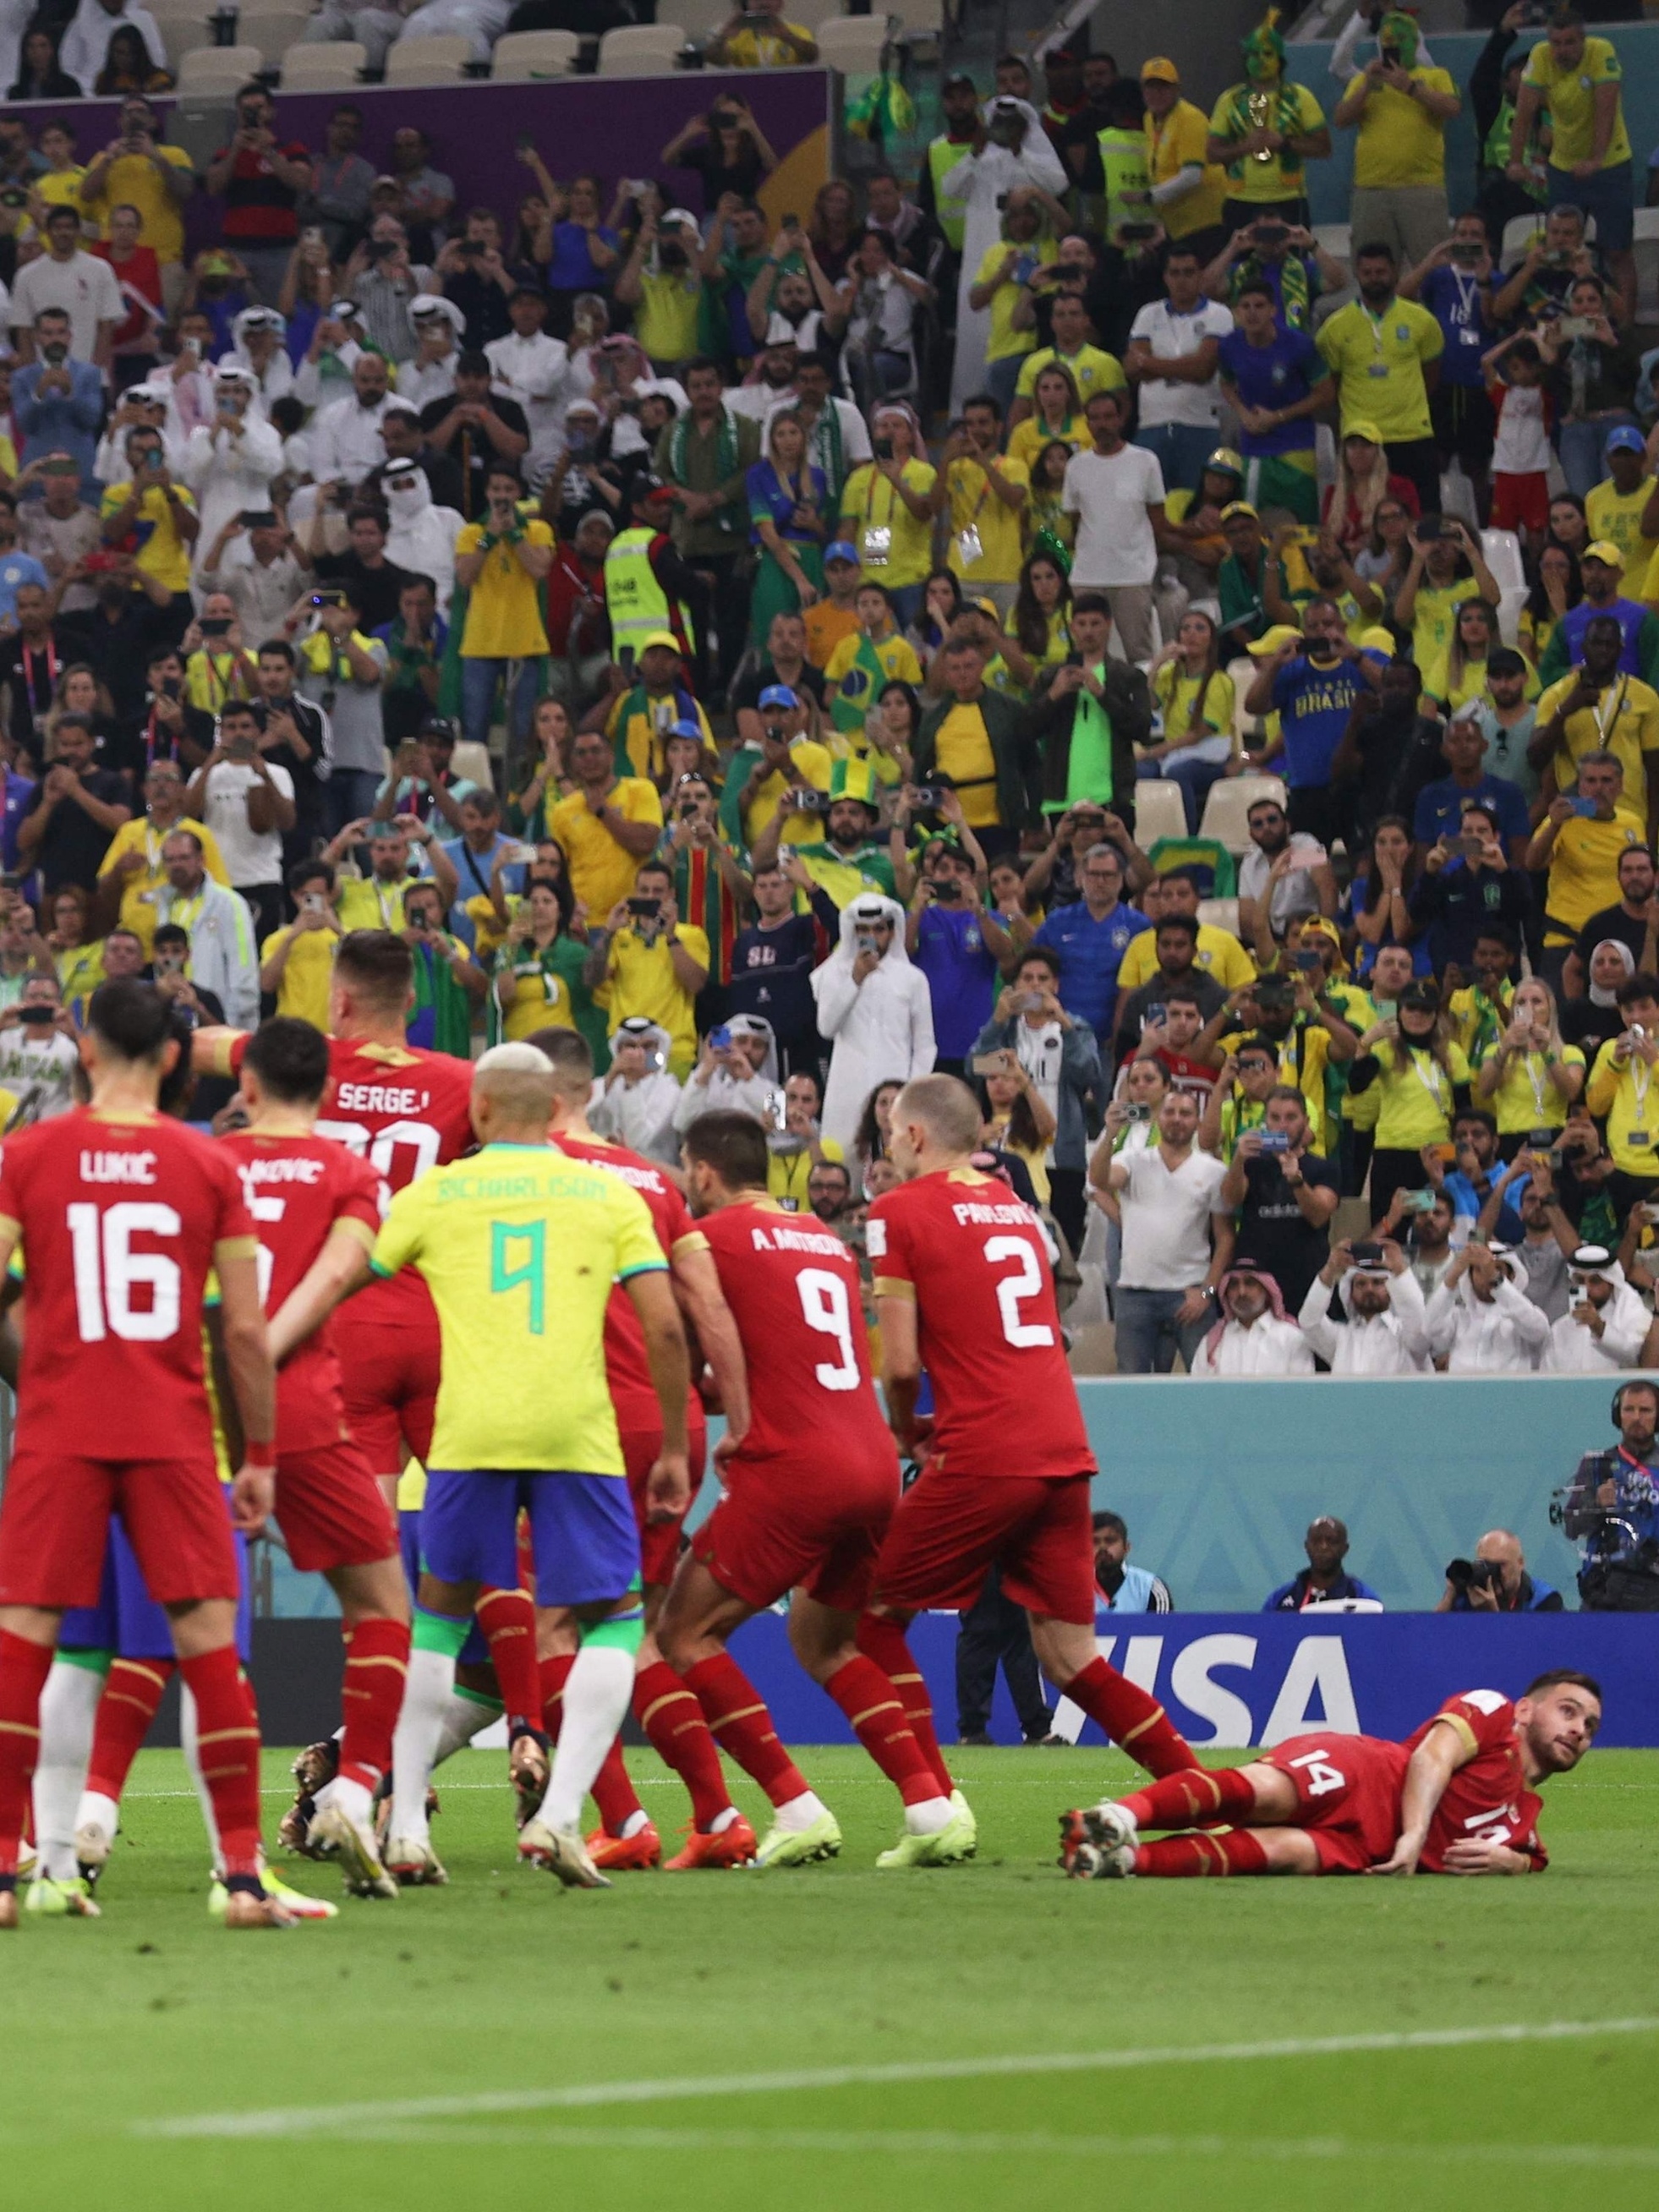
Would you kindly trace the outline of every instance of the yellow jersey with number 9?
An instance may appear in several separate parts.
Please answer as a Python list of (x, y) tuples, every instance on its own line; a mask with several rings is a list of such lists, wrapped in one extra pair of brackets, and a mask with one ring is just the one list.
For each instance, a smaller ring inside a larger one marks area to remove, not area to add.
[(491, 1144), (472, 1157), (434, 1169), (395, 1194), (372, 1257), (376, 1274), (392, 1275), (407, 1264), (422, 1274), (434, 1301), (441, 1334), (441, 1369), (429, 1466), (447, 1470), (517, 1470), (624, 1474), (604, 1352), (605, 1312), (614, 1283), (668, 1266), (646, 1203), (619, 1177), (542, 1146)]

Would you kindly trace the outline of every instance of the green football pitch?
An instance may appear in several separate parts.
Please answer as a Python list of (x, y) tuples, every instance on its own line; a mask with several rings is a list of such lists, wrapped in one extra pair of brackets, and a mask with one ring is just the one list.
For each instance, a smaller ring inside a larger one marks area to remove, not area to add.
[[(1644, 2207), (1659, 2201), (1658, 1755), (1603, 1752), (1547, 1791), (1547, 1832), (1555, 1864), (1541, 1880), (1066, 1883), (1053, 1865), (1058, 1810), (1129, 1782), (1127, 1761), (1084, 1751), (962, 1751), (952, 1757), (981, 1820), (978, 1861), (939, 1873), (878, 1874), (872, 1862), (898, 1830), (896, 1800), (853, 1749), (803, 1755), (847, 1837), (839, 1862), (793, 1872), (623, 1876), (611, 1893), (571, 1893), (516, 1863), (501, 1754), (467, 1753), (444, 1768), (434, 1838), (453, 1882), (283, 1934), (228, 1937), (207, 1918), (200, 1826), (177, 1753), (142, 1756), (96, 1923), (29, 1923), (0, 1942), (0, 2148), (11, 2203), (149, 2208), (486, 2207), (538, 2204), (876, 2208), (1083, 2206), (1275, 2207), (1319, 2195), (1347, 2208)], [(682, 1794), (648, 1753), (629, 1754), (665, 1838), (684, 1816)], [(284, 1800), (285, 1759), (267, 1755), (267, 1828)], [(333, 1895), (334, 1870), (301, 1863), (297, 1885)]]

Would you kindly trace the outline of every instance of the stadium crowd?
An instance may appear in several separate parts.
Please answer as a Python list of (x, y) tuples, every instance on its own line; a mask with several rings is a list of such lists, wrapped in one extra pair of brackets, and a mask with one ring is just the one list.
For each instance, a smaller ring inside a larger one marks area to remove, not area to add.
[[(556, 179), (532, 144), (517, 208), (474, 207), (418, 129), (398, 129), (387, 175), (361, 157), (362, 111), (341, 102), (319, 148), (291, 139), (263, 85), (236, 95), (234, 135), (199, 179), (135, 82), (106, 146), (15, 113), (0, 124), (0, 265), (15, 354), (0, 375), (0, 675), (6, 697), (0, 1080), (14, 1127), (65, 1109), (76, 1030), (100, 979), (146, 973), (201, 1022), (325, 1017), (334, 949), (354, 927), (397, 928), (416, 959), (410, 1042), (456, 1054), (565, 1024), (595, 1053), (594, 1125), (670, 1165), (702, 1113), (736, 1106), (767, 1125), (774, 1194), (859, 1243), (865, 1207), (890, 1183), (885, 1110), (901, 1082), (936, 1066), (975, 1085), (988, 1153), (1054, 1224), (1065, 1287), (1099, 1269), (1122, 1371), (1212, 1375), (1628, 1370), (1652, 1359), (1659, 1208), (1659, 925), (1650, 815), (1659, 790), (1659, 514), (1651, 365), (1633, 331), (1630, 160), (1614, 46), (1563, 10), (1525, 52), (1511, 8), (1468, 90), (1492, 110), (1477, 204), (1449, 216), (1443, 137), (1462, 97), (1407, 15), (1355, 16), (1331, 64), (1344, 88), (1328, 119), (1265, 23), (1210, 115), (1184, 99), (1174, 64), (1050, 52), (1041, 106), (1026, 64), (1006, 56), (988, 94), (956, 72), (918, 178), (826, 183), (805, 222), (769, 222), (754, 197), (777, 159), (742, 98), (724, 90), (660, 152), (661, 181)], [(1352, 265), (1314, 241), (1304, 187), (1336, 131), (1358, 134)], [(89, 0), (58, 51), (37, 25), (19, 69), (84, 82)], [(185, 206), (222, 210), (217, 242), (186, 258)], [(1500, 267), (1504, 222), (1534, 210), (1537, 240)], [(1515, 556), (1508, 599), (1477, 515)], [(1158, 783), (1181, 801), (1136, 840)], [(1330, 424), (1336, 474), (1321, 492), (1317, 437)]]

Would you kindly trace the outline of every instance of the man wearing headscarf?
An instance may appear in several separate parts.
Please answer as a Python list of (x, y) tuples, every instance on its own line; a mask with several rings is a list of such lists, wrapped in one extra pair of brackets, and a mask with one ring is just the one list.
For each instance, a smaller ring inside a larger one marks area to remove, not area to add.
[(165, 71), (168, 66), (165, 46), (154, 16), (133, 0), (82, 0), (63, 37), (59, 50), (59, 68), (81, 85), (83, 96), (92, 97), (96, 78), (106, 64), (110, 38), (118, 27), (137, 29), (155, 70)]
[(696, 1066), (686, 1081), (673, 1117), (675, 1130), (683, 1134), (702, 1115), (716, 1111), (746, 1112), (769, 1127), (770, 1096), (781, 1085), (771, 1025), (763, 1018), (738, 1014), (702, 1036)]
[[(1424, 1297), (1397, 1243), (1382, 1240), (1379, 1258), (1357, 1259), (1350, 1242), (1338, 1243), (1303, 1301), (1298, 1320), (1309, 1347), (1338, 1375), (1370, 1376), (1419, 1374), (1430, 1371), (1431, 1352)], [(1329, 1309), (1339, 1284), (1346, 1319), (1341, 1325), (1332, 1320)]]
[(1249, 1258), (1239, 1258), (1220, 1281), (1216, 1292), (1221, 1316), (1204, 1340), (1189, 1371), (1195, 1379), (1208, 1379), (1312, 1375), (1316, 1372), (1314, 1355), (1297, 1323), (1286, 1316), (1279, 1286), (1273, 1276)]
[(387, 464), (380, 473), (380, 483), (389, 520), (385, 558), (407, 575), (429, 577), (435, 586), (438, 612), (447, 617), (454, 582), (455, 544), (464, 524), (459, 511), (435, 504), (426, 475), (416, 460), (404, 458)]
[(1017, 186), (1031, 186), (1057, 198), (1066, 191), (1069, 179), (1033, 107), (1025, 100), (1000, 96), (994, 100), (968, 154), (936, 184), (943, 198), (963, 204), (963, 234), (957, 318), (957, 347), (950, 402), (952, 413), (958, 413), (966, 398), (982, 388), (990, 328), (990, 308), (973, 309), (969, 295), (982, 260), (1001, 236), (1000, 202)]
[(1445, 240), (1449, 223), (1445, 180), (1445, 135), (1462, 106), (1451, 75), (1422, 58), (1417, 23), (1411, 15), (1396, 9), (1382, 15), (1376, 28), (1377, 52), (1351, 80), (1334, 115), (1335, 125), (1357, 131), (1352, 210), (1352, 235), (1356, 243), (1387, 242), (1402, 267), (1414, 267)]
[(1601, 1375), (1632, 1367), (1640, 1360), (1651, 1316), (1626, 1278), (1621, 1265), (1604, 1246), (1585, 1245), (1574, 1251), (1569, 1266), (1569, 1310), (1553, 1324), (1541, 1364), (1546, 1371), (1559, 1374)]
[(1551, 1340), (1550, 1324), (1542, 1312), (1527, 1296), (1528, 1278), (1524, 1266), (1511, 1249), (1469, 1243), (1461, 1249), (1426, 1304), (1427, 1323), (1432, 1352), (1450, 1373), (1530, 1373), (1535, 1370)]
[(854, 1141), (865, 1102), (877, 1085), (890, 1080), (903, 1084), (933, 1069), (935, 1049), (929, 989), (925, 976), (910, 963), (904, 942), (904, 910), (894, 899), (865, 894), (851, 899), (840, 915), (840, 942), (830, 957), (811, 975), (819, 1032), (833, 1048), (821, 1123), (825, 1135), (848, 1148)]

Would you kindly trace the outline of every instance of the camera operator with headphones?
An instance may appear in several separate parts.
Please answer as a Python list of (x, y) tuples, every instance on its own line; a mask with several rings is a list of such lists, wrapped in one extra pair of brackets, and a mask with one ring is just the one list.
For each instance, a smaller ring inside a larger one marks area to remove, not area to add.
[(1434, 1609), (1437, 1612), (1465, 1612), (1510, 1613), (1564, 1610), (1562, 1594), (1527, 1572), (1521, 1540), (1511, 1531), (1496, 1528), (1481, 1536), (1472, 1559), (1455, 1559), (1447, 1565), (1445, 1590)]
[(1612, 1400), (1611, 1418), (1621, 1437), (1616, 1447), (1585, 1455), (1570, 1486), (1551, 1510), (1569, 1539), (1580, 1543), (1582, 1560), (1578, 1582), (1583, 1610), (1659, 1611), (1659, 1382), (1639, 1379), (1621, 1385)]

